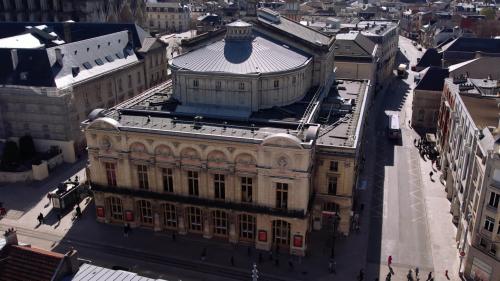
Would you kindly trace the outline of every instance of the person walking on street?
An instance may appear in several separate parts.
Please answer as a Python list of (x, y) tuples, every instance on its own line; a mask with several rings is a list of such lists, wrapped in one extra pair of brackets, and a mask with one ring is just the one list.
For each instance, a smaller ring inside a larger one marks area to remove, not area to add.
[(360, 269), (358, 276), (358, 281), (363, 281), (364, 279), (364, 270), (362, 269)]
[(231, 266), (235, 267), (233, 266), (235, 266), (234, 256), (231, 256), (230, 261)]
[(433, 172), (431, 171), (430, 170), (429, 174), (431, 181), (433, 180), (432, 176), (433, 178)]
[(407, 280), (409, 281), (413, 281), (413, 274), (411, 269), (409, 269), (407, 276)]
[(448, 270), (445, 270), (445, 277), (448, 279), (446, 280), (450, 280), (448, 272)]
[(37, 218), (37, 219), (39, 223), (39, 225), (43, 224), (44, 219), (44, 215), (41, 213), (40, 213)]
[(201, 254), (201, 260), (204, 261), (206, 260), (207, 251), (206, 247), (204, 247)]
[(392, 257), (390, 254), (388, 257), (388, 266), (391, 267), (392, 263)]
[(418, 281), (419, 275), (419, 267), (416, 267), (415, 270), (415, 275)]
[(386, 276), (385, 281), (391, 281), (392, 275), (390, 271)]
[(432, 279), (432, 272), (431, 270), (428, 274), (428, 276), (426, 280), (427, 281)]
[(123, 231), (123, 233), (124, 237), (128, 237), (128, 229), (127, 224), (124, 224)]

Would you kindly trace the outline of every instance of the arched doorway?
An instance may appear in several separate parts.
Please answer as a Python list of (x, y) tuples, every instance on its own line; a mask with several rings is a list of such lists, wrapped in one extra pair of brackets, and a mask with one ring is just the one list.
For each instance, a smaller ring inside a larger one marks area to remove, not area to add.
[(272, 222), (272, 234), (273, 234), (272, 238), (273, 246), (283, 248), (288, 248), (290, 244), (290, 230), (291, 228), (289, 223), (285, 221), (281, 220), (276, 220)]

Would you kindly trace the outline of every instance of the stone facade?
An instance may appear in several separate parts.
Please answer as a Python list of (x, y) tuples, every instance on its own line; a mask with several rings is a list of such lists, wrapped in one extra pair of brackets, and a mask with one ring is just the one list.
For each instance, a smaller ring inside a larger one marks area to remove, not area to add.
[(145, 21), (145, 5), (143, 1), (132, 0), (122, 1), (110, 0), (106, 1), (98, 0), (87, 0), (85, 1), (73, 0), (3, 0), (0, 3), (0, 21), (13, 21), (24, 22), (29, 21), (52, 22), (60, 22), (70, 20), (81, 22), (135, 22), (140, 25), (143, 25)]
[(191, 13), (189, 7), (182, 5), (180, 1), (158, 2), (149, 1), (146, 3), (147, 23), (148, 29), (150, 32), (167, 33), (180, 33), (189, 30), (191, 21)]

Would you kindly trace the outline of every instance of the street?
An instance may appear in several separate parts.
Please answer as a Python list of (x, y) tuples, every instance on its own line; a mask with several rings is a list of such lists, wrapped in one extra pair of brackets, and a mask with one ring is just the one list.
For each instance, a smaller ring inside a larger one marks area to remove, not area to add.
[[(123, 236), (122, 226), (96, 223), (95, 207), (90, 199), (82, 202), (83, 218), (73, 221), (70, 213), (65, 215), (59, 225), (46, 196), (47, 192), (55, 188), (57, 183), (77, 174), (82, 179), (86, 158), (75, 164), (59, 167), (47, 181), (25, 184), (15, 184), (0, 186), (0, 200), (10, 212), (0, 222), (0, 231), (15, 226), (22, 242), (30, 243), (34, 246), (64, 253), (72, 247), (78, 250), (81, 258), (106, 267), (122, 266), (143, 275), (171, 280), (250, 280), (252, 265), (261, 254), (265, 258), (258, 266), (263, 280), (351, 280), (355, 280), (360, 269), (366, 271), (365, 280), (384, 279), (389, 270), (387, 262), (388, 257), (392, 256), (393, 280), (406, 280), (407, 271), (419, 267), (422, 278), (430, 271), (435, 272), (436, 280), (444, 280), (444, 270), (449, 269), (451, 280), (459, 280), (454, 269), (458, 268), (454, 238), (454, 227), (450, 220), (449, 203), (445, 197), (443, 186), (438, 182), (429, 181), (430, 162), (423, 161), (413, 143), (416, 133), (407, 122), (411, 119), (412, 89), (415, 85), (413, 81), (415, 73), (409, 70), (409, 75), (404, 80), (393, 78), (376, 97), (367, 117), (368, 122), (365, 132), (365, 168), (359, 178), (369, 183), (366, 189), (360, 191), (360, 200), (366, 207), (360, 219), (361, 230), (345, 238), (337, 239), (335, 246), (336, 276), (329, 273), (327, 267), (330, 255), (326, 231), (311, 233), (310, 255), (302, 259), (285, 255), (279, 257), (281, 266), (268, 261), (268, 253), (254, 250), (248, 255), (246, 246), (234, 246), (226, 242), (206, 239), (191, 235), (179, 236), (174, 240), (168, 232), (154, 232), (150, 229), (134, 229), (129, 238)], [(409, 39), (399, 37), (400, 52), (396, 64), (406, 63), (410, 68), (421, 54)], [(399, 142), (391, 141), (386, 137), (387, 112), (399, 112), (403, 139)], [(46, 223), (38, 227), (35, 217), (41, 212), (47, 217)], [(200, 261), (200, 253), (205, 246), (208, 250), (208, 261)], [(232, 256), (236, 261), (233, 267), (229, 261)]]

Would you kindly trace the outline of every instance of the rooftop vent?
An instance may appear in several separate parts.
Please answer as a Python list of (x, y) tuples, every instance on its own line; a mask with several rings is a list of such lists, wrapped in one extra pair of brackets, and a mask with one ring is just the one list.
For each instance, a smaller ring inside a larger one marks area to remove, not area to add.
[(474, 89), (474, 85), (472, 83), (468, 84), (469, 83), (463, 83), (465, 84), (460, 84), (459, 86), (459, 90), (460, 92), (464, 91), (468, 91), (469, 90)]

